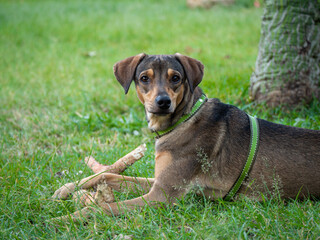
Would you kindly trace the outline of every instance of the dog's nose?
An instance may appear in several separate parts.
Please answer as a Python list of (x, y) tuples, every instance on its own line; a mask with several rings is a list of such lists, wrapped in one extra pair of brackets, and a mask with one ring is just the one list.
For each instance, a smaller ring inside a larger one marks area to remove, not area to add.
[(164, 110), (170, 108), (171, 104), (171, 99), (166, 95), (160, 95), (156, 97), (155, 101), (157, 105), (159, 108)]

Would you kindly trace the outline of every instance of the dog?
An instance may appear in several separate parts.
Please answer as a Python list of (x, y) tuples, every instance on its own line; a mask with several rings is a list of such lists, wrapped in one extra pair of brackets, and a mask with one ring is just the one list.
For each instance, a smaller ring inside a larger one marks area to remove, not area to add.
[[(101, 207), (107, 215), (123, 214), (129, 209), (139, 208), (147, 204), (151, 206), (157, 206), (161, 203), (167, 203), (171, 204), (189, 192), (192, 187), (196, 187), (201, 190), (201, 194), (212, 200), (224, 198), (234, 191), (230, 199), (235, 199), (240, 195), (258, 199), (276, 189), (282, 198), (293, 198), (320, 197), (320, 131), (298, 128), (277, 124), (260, 119), (255, 119), (256, 127), (255, 143), (253, 139), (253, 124), (248, 115), (237, 107), (223, 103), (216, 99), (207, 99), (198, 85), (202, 80), (204, 73), (204, 66), (200, 61), (177, 53), (173, 55), (152, 55), (140, 54), (117, 62), (114, 66), (114, 75), (127, 94), (132, 82), (134, 82), (138, 98), (144, 106), (148, 127), (156, 134), (155, 147), (155, 178), (147, 178), (131, 177), (108, 173), (103, 173), (86, 178), (77, 183), (68, 183), (55, 192), (54, 196), (63, 199), (73, 192), (77, 184), (84, 188), (89, 188), (95, 186), (101, 182), (105, 182), (112, 188), (118, 191), (124, 190), (123, 186), (134, 189), (136, 185), (141, 186), (146, 193), (134, 199), (111, 203), (102, 203)], [(93, 210), (88, 207), (74, 214), (74, 218), (78, 218), (81, 214), (86, 215)], [(251, 155), (251, 160), (249, 169), (244, 170)], [(243, 181), (237, 184), (237, 189), (232, 190), (241, 176)]]

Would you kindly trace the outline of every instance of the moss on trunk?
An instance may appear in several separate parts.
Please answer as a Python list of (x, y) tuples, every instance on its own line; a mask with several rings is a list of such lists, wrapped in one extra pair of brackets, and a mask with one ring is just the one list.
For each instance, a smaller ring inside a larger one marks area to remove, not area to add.
[(251, 77), (251, 95), (254, 100), (261, 101), (266, 101), (268, 105), (276, 106), (274, 105), (285, 104), (294, 105), (311, 101), (315, 97), (319, 99), (320, 93), (320, 1), (316, 0), (266, 0), (264, 13), (262, 19), (261, 37), (259, 45), (259, 51), (256, 63), (255, 71)]

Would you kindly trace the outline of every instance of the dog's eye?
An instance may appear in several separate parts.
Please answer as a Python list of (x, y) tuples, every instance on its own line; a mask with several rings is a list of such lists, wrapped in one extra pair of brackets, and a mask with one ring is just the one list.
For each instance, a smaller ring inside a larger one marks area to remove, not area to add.
[(149, 82), (149, 78), (147, 76), (143, 76), (140, 78), (140, 82), (141, 81), (144, 83), (148, 83)]
[(180, 77), (178, 75), (174, 75), (171, 79), (172, 82), (174, 83), (178, 83), (180, 81)]

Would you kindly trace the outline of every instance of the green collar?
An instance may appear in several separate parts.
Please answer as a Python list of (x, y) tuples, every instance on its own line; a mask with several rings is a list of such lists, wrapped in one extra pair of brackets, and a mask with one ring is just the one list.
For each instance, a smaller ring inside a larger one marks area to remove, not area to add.
[(207, 100), (207, 98), (203, 93), (201, 96), (192, 108), (189, 114), (183, 115), (176, 123), (165, 130), (161, 131), (155, 131), (156, 135), (157, 133), (157, 138), (159, 138), (169, 133), (174, 130), (177, 126), (186, 121), (190, 119), (202, 106)]
[(249, 172), (257, 154), (258, 145), (259, 141), (259, 125), (258, 120), (254, 117), (248, 115), (250, 121), (251, 137), (250, 145), (250, 149), (246, 163), (239, 177), (233, 186), (228, 193), (224, 198), (225, 201), (230, 201), (238, 191), (240, 188), (244, 180), (247, 176)]

